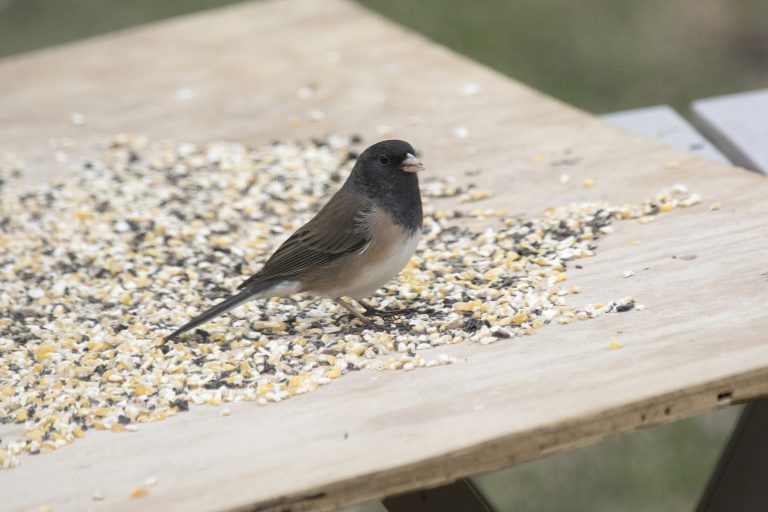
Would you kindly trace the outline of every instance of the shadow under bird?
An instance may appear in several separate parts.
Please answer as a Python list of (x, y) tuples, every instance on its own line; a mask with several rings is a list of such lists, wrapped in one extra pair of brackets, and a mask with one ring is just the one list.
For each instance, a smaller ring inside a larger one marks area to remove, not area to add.
[[(165, 338), (168, 341), (250, 300), (303, 293), (332, 299), (366, 324), (370, 321), (342, 298), (349, 297), (358, 301), (374, 292), (398, 274), (412, 256), (421, 236), (423, 214), (417, 173), (425, 169), (410, 143), (398, 140), (387, 140), (372, 145), (360, 155), (345, 183), (319, 212), (281, 245), (266, 262), (260, 271), (247, 279), (238, 287), (241, 291), (227, 298), (187, 323)], [(366, 307), (365, 313), (382, 313)]]

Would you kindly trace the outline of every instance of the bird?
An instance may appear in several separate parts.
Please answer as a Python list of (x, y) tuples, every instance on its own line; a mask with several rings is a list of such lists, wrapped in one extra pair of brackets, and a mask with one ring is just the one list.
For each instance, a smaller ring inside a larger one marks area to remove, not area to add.
[(410, 144), (401, 140), (385, 140), (372, 145), (360, 154), (346, 181), (312, 219), (298, 229), (270, 256), (261, 269), (238, 286), (238, 292), (226, 298), (164, 338), (169, 341), (253, 299), (302, 294), (333, 299), (354, 317), (370, 325), (370, 321), (343, 298), (352, 298), (365, 307), (365, 313), (382, 313), (361, 302), (397, 275), (412, 257), (421, 237), (423, 214), (418, 175), (425, 167)]

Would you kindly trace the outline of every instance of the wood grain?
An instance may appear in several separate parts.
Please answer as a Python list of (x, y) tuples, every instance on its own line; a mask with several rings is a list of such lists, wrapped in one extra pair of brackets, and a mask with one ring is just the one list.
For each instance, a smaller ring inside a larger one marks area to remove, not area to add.
[(705, 138), (679, 114), (672, 108), (666, 105), (655, 106), (633, 109), (601, 115), (602, 120), (636, 134), (662, 142), (670, 146), (690, 152), (721, 163), (730, 163), (728, 159), (711, 143)]
[[(768, 283), (765, 256), (768, 245), (768, 184), (762, 176), (714, 163), (628, 134), (488, 70), (343, 1), (284, 0), (239, 5), (0, 61), (0, 151), (13, 151), (27, 161), (26, 186), (62, 174), (63, 165), (55, 164), (48, 140), (67, 136), (78, 144), (80, 158), (95, 153), (95, 143), (119, 131), (190, 141), (229, 139), (255, 144), (278, 138), (357, 132), (372, 142), (383, 124), (419, 149), (430, 172), (455, 176), (496, 192), (493, 198), (473, 206), (501, 207), (533, 217), (545, 207), (574, 201), (604, 199), (618, 204), (642, 200), (677, 182), (705, 196), (706, 205), (661, 216), (652, 224), (619, 223), (615, 233), (601, 241), (598, 255), (570, 273), (570, 283), (582, 286), (584, 303), (632, 295), (648, 309), (542, 330), (535, 335), (489, 346), (459, 346), (446, 350), (460, 358), (456, 365), (409, 372), (357, 372), (316, 392), (263, 408), (250, 404), (231, 406), (232, 416), (223, 418), (215, 408), (202, 407), (132, 434), (92, 433), (67, 449), (23, 460), (22, 467), (0, 473), (3, 510), (26, 510), (46, 503), (56, 510), (328, 510), (509, 465), (625, 431), (768, 395)], [(130, 489), (154, 474), (160, 482), (145, 499), (129, 500)], [(288, 118), (303, 117), (312, 107), (324, 110), (326, 121), (293, 127)], [(469, 81), (481, 85), (480, 94), (464, 97), (457, 91)], [(297, 98), (297, 89), (313, 84), (317, 92), (307, 100)], [(68, 121), (73, 110), (84, 114), (87, 124), (77, 128)], [(469, 128), (470, 137), (459, 140), (452, 133), (457, 125)], [(720, 200), (723, 209), (709, 213), (706, 202)], [(192, 99), (175, 99), (179, 89), (193, 90)], [(586, 176), (596, 180), (593, 189), (577, 186)], [(103, 502), (90, 501), (95, 488), (106, 494)], [(620, 350), (607, 349), (613, 337), (623, 342)], [(17, 426), (0, 427), (0, 436), (12, 435)], [(573, 177), (570, 186), (558, 181), (564, 171)], [(566, 153), (571, 161), (567, 168), (557, 163)], [(328, 52), (338, 52), (339, 62), (329, 62)], [(636, 270), (632, 279), (621, 278), (624, 270)], [(464, 171), (482, 169), (469, 179)]]
[(768, 89), (698, 100), (692, 103), (691, 107), (695, 122), (703, 132), (720, 146), (734, 162), (764, 174), (768, 174), (768, 116)]

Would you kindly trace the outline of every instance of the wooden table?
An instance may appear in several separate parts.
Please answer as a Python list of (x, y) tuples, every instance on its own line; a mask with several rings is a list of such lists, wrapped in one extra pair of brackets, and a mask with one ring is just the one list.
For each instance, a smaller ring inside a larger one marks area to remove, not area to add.
[[(312, 394), (263, 408), (247, 403), (232, 408), (232, 417), (221, 417), (216, 409), (203, 407), (127, 435), (94, 432), (68, 448), (43, 456), (25, 458), (20, 468), (0, 473), (4, 509), (22, 510), (48, 503), (58, 510), (162, 510), (329, 509), (439, 484), (595, 441), (609, 435), (768, 395), (768, 320), (764, 306), (768, 293), (764, 256), (768, 247), (766, 179), (631, 135), (529, 89), (343, 1), (284, 0), (240, 5), (0, 61), (0, 138), (3, 150), (12, 150), (28, 161), (27, 185), (61, 172), (48, 145), (51, 138), (69, 137), (87, 155), (95, 142), (119, 131), (147, 133), (151, 137), (195, 141), (227, 139), (258, 143), (277, 138), (356, 132), (373, 141), (383, 125), (420, 148), (431, 171), (466, 179), (464, 170), (483, 169), (472, 181), (498, 193), (484, 204), (534, 216), (544, 207), (582, 200), (639, 201), (675, 183), (684, 183), (706, 198), (705, 205), (667, 215), (648, 225), (628, 223), (600, 243), (600, 250), (570, 282), (582, 286), (584, 302), (633, 294), (648, 309), (539, 331), (537, 335), (488, 346), (452, 346), (459, 364), (416, 372), (356, 372)], [(589, 176), (596, 187), (562, 186), (556, 161), (568, 150), (575, 161), (568, 171), (576, 185)], [(152, 474), (160, 481), (147, 499), (129, 500), (129, 490)], [(321, 108), (327, 116), (321, 123), (306, 120), (307, 110)], [(459, 92), (468, 83), (480, 84), (480, 93), (466, 97)], [(629, 280), (622, 278), (624, 269), (650, 268)], [(458, 140), (453, 134), (458, 125), (469, 129), (470, 137)], [(86, 125), (72, 126), (71, 112), (83, 113)], [(617, 332), (621, 332), (621, 350), (607, 349)], [(92, 503), (93, 489), (100, 488), (109, 499)], [(302, 87), (315, 88), (308, 100), (296, 96)], [(717, 199), (723, 209), (710, 213), (706, 206)], [(0, 436), (11, 435), (15, 427), (3, 426)], [(696, 255), (696, 260), (672, 258), (679, 254)]]
[(704, 134), (717, 143), (730, 158), (732, 162), (768, 175), (768, 103), (768, 89), (742, 93), (698, 100), (692, 103), (692, 111), (697, 125)]

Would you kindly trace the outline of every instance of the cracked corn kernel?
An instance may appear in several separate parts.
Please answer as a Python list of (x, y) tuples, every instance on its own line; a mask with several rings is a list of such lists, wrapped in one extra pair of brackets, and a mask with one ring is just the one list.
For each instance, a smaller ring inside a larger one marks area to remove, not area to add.
[(529, 320), (529, 314), (525, 311), (521, 311), (515, 315), (511, 318), (512, 322), (516, 323), (517, 324), (521, 324)]
[[(145, 139), (121, 135), (106, 145), (107, 149), (59, 186), (44, 185), (27, 194), (3, 186), (0, 240), (0, 389), (0, 421), (25, 423), (26, 430), (16, 439), (5, 435), (0, 446), (3, 469), (19, 464), (18, 454), (50, 451), (84, 436), (89, 428), (133, 432), (141, 423), (160, 420), (199, 404), (254, 400), (261, 406), (312, 390), (359, 369), (415, 369), (457, 362), (448, 356), (425, 361), (418, 352), (431, 348), (466, 342), (485, 344), (529, 334), (547, 325), (632, 309), (624, 299), (589, 305), (573, 304), (559, 282), (567, 278), (570, 261), (594, 256), (600, 237), (608, 236), (619, 220), (648, 218), (702, 201), (677, 185), (638, 205), (615, 206), (605, 202), (567, 204), (548, 209), (536, 218), (522, 219), (494, 210), (438, 209), (440, 198), (481, 197), (484, 193), (437, 176), (426, 176), (421, 188), (425, 201), (424, 237), (415, 256), (375, 301), (381, 309), (410, 307), (413, 311), (388, 324), (350, 334), (348, 322), (339, 322), (339, 308), (327, 301), (298, 297), (253, 302), (209, 323), (170, 346), (159, 341), (183, 319), (202, 310), (236, 287), (280, 242), (318, 210), (353, 166), (345, 142), (336, 137), (330, 144), (284, 141), (252, 148), (225, 142), (202, 145), (147, 144)], [(497, 228), (466, 228), (461, 219), (500, 218)]]
[(149, 495), (149, 491), (146, 488), (142, 487), (136, 487), (131, 490), (130, 494), (130, 498), (133, 499), (137, 499), (146, 497)]
[(659, 210), (662, 212), (667, 212), (671, 211), (675, 209), (675, 205), (671, 203), (666, 203), (659, 206)]

